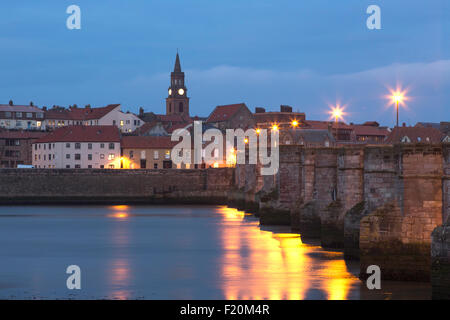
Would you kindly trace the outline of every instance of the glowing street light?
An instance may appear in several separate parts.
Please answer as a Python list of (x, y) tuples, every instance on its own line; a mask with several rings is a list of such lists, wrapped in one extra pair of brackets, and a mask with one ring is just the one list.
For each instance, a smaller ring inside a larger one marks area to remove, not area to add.
[(274, 131), (278, 131), (279, 129), (278, 125), (274, 124), (273, 126), (272, 124), (272, 130)]
[(330, 116), (331, 114), (332, 118), (334, 118), (336, 123), (338, 123), (339, 120), (342, 120), (344, 115), (345, 115), (344, 108), (339, 105), (337, 105), (333, 107), (332, 108), (329, 112)]
[(389, 97), (392, 101), (396, 107), (396, 125), (398, 128), (399, 124), (399, 105), (404, 105), (404, 101), (408, 100), (407, 99), (406, 95), (405, 97), (406, 91), (407, 90), (402, 91), (399, 89), (398, 89), (395, 91), (391, 90), (391, 94)]
[(297, 120), (293, 120), (291, 123), (292, 127), (294, 128), (298, 127), (299, 123)]

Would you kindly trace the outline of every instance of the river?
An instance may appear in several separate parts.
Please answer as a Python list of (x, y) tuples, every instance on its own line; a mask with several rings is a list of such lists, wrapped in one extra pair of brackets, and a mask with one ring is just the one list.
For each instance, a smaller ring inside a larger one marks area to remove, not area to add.
[[(341, 252), (325, 251), (316, 243), (303, 243), (300, 235), (292, 233), (285, 227), (260, 227), (257, 219), (238, 210), (220, 206), (0, 206), (0, 299), (428, 299), (432, 296), (430, 284), (391, 282), (382, 282), (382, 290), (368, 290), (365, 284), (358, 279), (359, 263), (346, 263)], [(70, 265), (78, 265), (81, 270), (81, 290), (69, 290), (66, 286), (66, 268)]]

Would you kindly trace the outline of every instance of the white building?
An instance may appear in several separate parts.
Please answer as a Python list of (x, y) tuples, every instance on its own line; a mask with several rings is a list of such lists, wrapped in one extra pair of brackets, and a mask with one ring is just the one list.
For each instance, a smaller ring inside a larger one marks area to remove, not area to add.
[(145, 123), (134, 114), (129, 112), (125, 113), (121, 111), (121, 104), (112, 104), (105, 107), (97, 108), (86, 107), (84, 108), (76, 108), (72, 107), (67, 109), (60, 107), (53, 108), (45, 112), (45, 120), (44, 127), (50, 129), (54, 129), (60, 127), (71, 125), (84, 125), (88, 126), (97, 125), (113, 125), (118, 127), (123, 132), (132, 132), (144, 124)]
[(120, 134), (118, 128), (112, 125), (106, 126), (83, 126), (79, 125), (77, 126), (69, 126), (56, 129), (44, 137), (34, 142), (32, 146), (32, 163), (37, 168), (89, 168), (112, 169), (119, 169), (121, 165)]
[(0, 127), (5, 129), (38, 130), (43, 129), (44, 113), (41, 109), (33, 106), (17, 105), (0, 105)]

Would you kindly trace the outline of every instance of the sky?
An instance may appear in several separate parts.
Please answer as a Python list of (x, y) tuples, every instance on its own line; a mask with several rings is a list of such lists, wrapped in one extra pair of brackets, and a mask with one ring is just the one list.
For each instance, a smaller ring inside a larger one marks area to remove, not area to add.
[[(400, 121), (412, 125), (420, 121), (437, 122), (450, 120), (450, 0), (339, 0), (158, 0), (70, 0), (48, 0), (1, 1), (0, 38), (0, 103), (28, 104), (31, 100), (37, 106), (89, 104), (96, 107), (114, 103), (121, 103), (123, 110), (138, 112), (139, 107), (157, 113), (164, 113), (170, 76), (178, 49), (186, 77), (191, 115), (207, 116), (216, 106), (244, 102), (253, 112), (255, 107), (264, 107), (269, 111), (278, 111), (281, 104), (293, 106), (294, 111), (305, 112), (307, 120), (327, 120), (330, 105), (345, 105), (345, 122), (377, 121), (384, 125), (393, 126), (395, 122), (395, 111), (386, 97), (391, 89), (398, 87), (408, 90), (409, 99), (400, 111)], [(66, 27), (67, 7), (74, 4), (81, 8), (81, 29), (70, 30)], [(381, 30), (369, 30), (365, 23), (370, 16), (366, 11), (371, 4), (381, 8)]]

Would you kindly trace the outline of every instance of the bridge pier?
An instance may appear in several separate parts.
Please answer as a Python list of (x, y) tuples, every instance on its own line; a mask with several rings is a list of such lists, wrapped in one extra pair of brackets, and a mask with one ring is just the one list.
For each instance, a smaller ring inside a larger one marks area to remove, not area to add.
[[(376, 209), (363, 218), (360, 223), (360, 255), (361, 277), (366, 277), (365, 269), (370, 265), (378, 265), (381, 269), (382, 280), (430, 281), (430, 266), (431, 234), (434, 229), (442, 223), (442, 177), (443, 173), (442, 158), (442, 150), (441, 146), (419, 145), (397, 147), (395, 151), (397, 166), (397, 176), (395, 184), (397, 199)], [(374, 194), (377, 190), (372, 190)]]
[(434, 230), (432, 235), (431, 258), (431, 273), (432, 295), (433, 299), (450, 299), (450, 145), (444, 145), (444, 161), (443, 194), (443, 218), (444, 224)]

